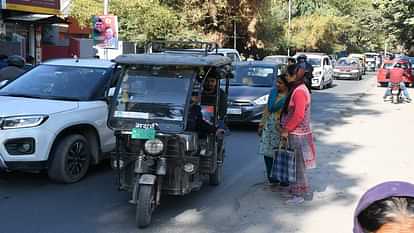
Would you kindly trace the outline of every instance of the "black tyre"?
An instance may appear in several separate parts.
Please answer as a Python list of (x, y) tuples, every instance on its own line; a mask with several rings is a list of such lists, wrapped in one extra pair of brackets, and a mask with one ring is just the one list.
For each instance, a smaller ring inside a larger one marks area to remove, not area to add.
[(218, 162), (217, 165), (215, 172), (210, 175), (210, 185), (214, 185), (215, 186), (220, 185), (223, 179), (223, 164), (222, 162)]
[(322, 79), (320, 84), (318, 88), (319, 90), (323, 90), (325, 86), (324, 83), (325, 82), (324, 79)]
[(395, 95), (392, 95), (392, 101), (394, 104), (398, 104), (399, 102), (399, 96)]
[(224, 165), (223, 167), (224, 157), (224, 149), (221, 149), (218, 153), (217, 164), (216, 171), (215, 169), (214, 173), (210, 174), (209, 181), (210, 185), (212, 185), (216, 186), (221, 184), (223, 180), (223, 173)]
[(139, 188), (138, 195), (138, 199), (136, 209), (136, 223), (138, 228), (144, 228), (150, 225), (153, 211), (155, 210), (155, 198), (154, 185), (140, 185)]
[(331, 80), (331, 81), (327, 86), (328, 88), (332, 88), (333, 86), (333, 80)]
[(82, 135), (77, 134), (73, 134), (65, 137), (58, 141), (55, 148), (52, 150), (50, 166), (48, 170), (48, 174), (51, 179), (57, 182), (62, 183), (74, 183), (82, 179), (86, 174), (89, 168), (91, 161), (91, 152), (89, 144), (86, 138)]

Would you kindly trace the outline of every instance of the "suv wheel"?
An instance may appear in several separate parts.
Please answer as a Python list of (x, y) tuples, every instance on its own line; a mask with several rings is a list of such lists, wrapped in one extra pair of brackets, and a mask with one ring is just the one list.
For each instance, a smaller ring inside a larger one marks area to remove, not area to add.
[(324, 85), (324, 81), (325, 83), (324, 79), (323, 77), (318, 88), (319, 90), (323, 90), (325, 86)]
[(53, 150), (51, 155), (52, 159), (48, 172), (49, 177), (53, 180), (57, 182), (64, 183), (73, 183), (78, 181), (82, 179), (86, 174), (89, 168), (91, 160), (91, 152), (89, 144), (87, 140), (84, 136), (77, 134), (72, 134), (74, 135), (69, 135), (61, 139)]

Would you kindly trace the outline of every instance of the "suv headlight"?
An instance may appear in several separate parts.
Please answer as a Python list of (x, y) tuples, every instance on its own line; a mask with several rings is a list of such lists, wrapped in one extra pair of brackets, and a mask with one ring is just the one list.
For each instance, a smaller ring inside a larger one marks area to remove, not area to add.
[(32, 115), (30, 116), (23, 116), (7, 117), (2, 119), (1, 124), (1, 129), (8, 130), (6, 129), (11, 129), (28, 128), (40, 126), (42, 124), (48, 119), (48, 116), (44, 115)]
[(145, 152), (151, 155), (157, 155), (161, 153), (164, 149), (164, 143), (159, 139), (151, 139), (153, 140), (148, 140), (146, 141), (144, 146)]
[(270, 95), (267, 95), (263, 96), (259, 98), (254, 100), (253, 102), (257, 105), (262, 105), (267, 104), (269, 96)]

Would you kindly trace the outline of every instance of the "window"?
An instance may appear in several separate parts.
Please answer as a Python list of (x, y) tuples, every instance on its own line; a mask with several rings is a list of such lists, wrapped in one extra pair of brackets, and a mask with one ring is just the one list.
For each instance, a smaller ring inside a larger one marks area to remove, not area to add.
[(236, 53), (228, 53), (226, 54), (228, 58), (229, 57), (232, 61), (240, 61), (240, 60)]

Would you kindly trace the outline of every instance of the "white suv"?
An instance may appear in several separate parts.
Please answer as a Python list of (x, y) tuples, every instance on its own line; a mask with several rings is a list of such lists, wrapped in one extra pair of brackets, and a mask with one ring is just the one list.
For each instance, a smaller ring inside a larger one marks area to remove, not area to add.
[[(223, 48), (219, 48), (218, 50), (217, 48), (217, 53), (221, 54), (228, 57), (233, 61), (231, 62), (240, 62), (241, 60), (239, 52), (235, 49)], [(211, 52), (214, 53), (216, 52)]]
[[(312, 87), (316, 87), (316, 88), (321, 90), (325, 88), (325, 87), (329, 87), (332, 86), (333, 82), (333, 66), (331, 61), (328, 55), (316, 53), (302, 53), (300, 54), (305, 54), (307, 58), (307, 62), (311, 64), (312, 65), (314, 70), (313, 72)], [(298, 54), (294, 56), (297, 58), (299, 54)]]
[(94, 59), (60, 59), (40, 64), (0, 90), (0, 169), (8, 171), (16, 170), (31, 171), (38, 171), (47, 169), (49, 177), (55, 181), (65, 183), (77, 182), (85, 176), (91, 164), (96, 164), (110, 151), (115, 148), (115, 138), (113, 132), (107, 126), (108, 107), (104, 97), (113, 82), (114, 64), (109, 61)]

